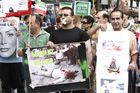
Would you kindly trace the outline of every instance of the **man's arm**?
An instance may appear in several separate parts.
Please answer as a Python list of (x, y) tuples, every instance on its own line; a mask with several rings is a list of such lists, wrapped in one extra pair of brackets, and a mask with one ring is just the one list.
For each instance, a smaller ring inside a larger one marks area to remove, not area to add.
[(87, 33), (90, 37), (91, 36), (97, 32), (100, 28), (100, 25), (95, 25), (95, 26), (88, 30)]
[(137, 55), (138, 52), (137, 47), (137, 43), (135, 35), (132, 33), (130, 33), (130, 54), (131, 60), (129, 61), (131, 61), (128, 67), (128, 70), (132, 70), (136, 69), (137, 65), (137, 59), (138, 53)]
[(86, 41), (85, 45), (86, 43), (86, 51), (88, 63), (89, 69), (93, 71), (94, 70), (93, 63), (93, 56), (91, 44), (89, 39), (88, 41)]
[(128, 67), (128, 70), (132, 70), (136, 69), (137, 63), (136, 64), (137, 60), (137, 55), (138, 57), (137, 53), (131, 56), (131, 62)]
[(87, 33), (90, 37), (91, 36), (96, 33), (100, 28), (102, 32), (103, 31), (106, 31), (107, 29), (107, 23), (96, 23), (96, 25), (87, 31)]

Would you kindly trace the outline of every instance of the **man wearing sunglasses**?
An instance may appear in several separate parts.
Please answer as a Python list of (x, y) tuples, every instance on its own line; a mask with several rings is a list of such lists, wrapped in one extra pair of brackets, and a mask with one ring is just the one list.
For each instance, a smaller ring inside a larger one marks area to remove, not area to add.
[(50, 42), (51, 40), (54, 44), (63, 43), (70, 43), (74, 42), (85, 41), (89, 39), (89, 35), (85, 32), (77, 27), (76, 28), (73, 22), (74, 18), (74, 13), (72, 9), (68, 7), (63, 7), (61, 10), (60, 19), (62, 27), (57, 31), (53, 31), (53, 32), (50, 37)]
[[(88, 63), (90, 68), (93, 69), (92, 62), (92, 56), (93, 58), (91, 48), (89, 40), (89, 35), (84, 31), (75, 26), (73, 22), (74, 18), (74, 13), (72, 8), (68, 7), (63, 7), (61, 10), (60, 18), (62, 26), (61, 28), (56, 31), (53, 31), (51, 35), (50, 36), (50, 42), (51, 40), (54, 44), (65, 43), (70, 43), (77, 42), (86, 41), (86, 47), (87, 51), (86, 51), (88, 56), (87, 57), (89, 63)], [(64, 91), (60, 93), (86, 93), (86, 91), (84, 90), (77, 90), (75, 91)]]

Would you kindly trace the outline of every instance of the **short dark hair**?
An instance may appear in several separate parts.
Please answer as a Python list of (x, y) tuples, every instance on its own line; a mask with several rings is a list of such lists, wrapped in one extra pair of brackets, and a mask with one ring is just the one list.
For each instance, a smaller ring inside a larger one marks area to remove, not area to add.
[(131, 15), (132, 14), (131, 11), (125, 11), (122, 13), (128, 16), (128, 20)]
[(84, 16), (83, 19), (87, 19), (87, 23), (88, 23), (91, 24), (89, 23), (93, 24), (94, 22), (94, 18), (90, 16)]
[(25, 22), (29, 17), (29, 15), (25, 15), (23, 19)]
[(123, 12), (121, 10), (115, 9), (112, 11), (111, 10), (110, 17), (111, 18), (112, 13), (116, 12), (120, 12), (122, 20), (123, 18)]
[(61, 10), (65, 10), (66, 9), (71, 11), (71, 16), (74, 16), (74, 12), (72, 8), (68, 7), (62, 7)]
[(40, 27), (42, 27), (43, 23), (43, 21), (40, 15), (36, 14), (32, 14), (32, 16), (35, 16), (35, 22), (40, 24)]
[(107, 19), (109, 23), (109, 14), (105, 13), (101, 16), (104, 18), (108, 18)]

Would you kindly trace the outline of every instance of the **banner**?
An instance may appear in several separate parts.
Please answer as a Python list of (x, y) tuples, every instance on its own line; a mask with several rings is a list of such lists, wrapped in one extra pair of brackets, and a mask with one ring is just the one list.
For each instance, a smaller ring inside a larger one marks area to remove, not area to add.
[(12, 63), (21, 62), (21, 60), (17, 58), (17, 38), (16, 33), (18, 29), (19, 19), (20, 18), (14, 17), (9, 17), (5, 18), (0, 18), (0, 62), (3, 63)]
[(19, 16), (27, 14), (30, 14), (31, 12), (31, 0), (0, 0), (0, 17), (6, 17), (15, 16)]
[(129, 35), (126, 31), (122, 32), (118, 31), (114, 32), (113, 31), (109, 31), (107, 32), (100, 32), (99, 35), (97, 51), (97, 64), (96, 75), (97, 93), (128, 93), (128, 67), (130, 59), (129, 58)]
[(76, 15), (83, 16), (90, 15), (91, 3), (92, 2), (80, 1), (75, 1), (74, 4), (74, 14)]
[[(37, 48), (30, 49), (27, 53), (29, 70), (30, 77), (31, 81), (29, 85), (33, 90), (34, 90), (39, 87), (43, 87), (46, 86), (50, 87), (51, 91), (55, 91), (55, 89), (52, 89), (51, 86), (53, 85), (60, 88), (59, 91), (62, 90), (70, 90), (80, 88), (86, 89), (89, 86), (84, 82), (87, 82), (88, 78), (88, 66), (86, 56), (85, 44), (83, 43), (66, 43), (64, 44), (56, 45), (56, 47), (52, 48), (47, 47)], [(69, 86), (73, 84), (74, 84), (72, 87)], [(79, 84), (79, 83), (83, 83), (83, 84), (79, 85)], [(65, 87), (61, 87), (64, 85), (65, 85)], [(84, 86), (82, 85), (84, 84)]]

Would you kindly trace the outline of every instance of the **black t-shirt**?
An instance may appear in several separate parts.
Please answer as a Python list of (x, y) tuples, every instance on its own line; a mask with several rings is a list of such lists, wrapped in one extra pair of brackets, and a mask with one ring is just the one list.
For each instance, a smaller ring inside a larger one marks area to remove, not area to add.
[(44, 30), (50, 34), (50, 36), (55, 29), (55, 28), (56, 27), (52, 26), (50, 27), (49, 27), (45, 29)]
[(69, 43), (76, 42), (85, 41), (89, 39), (89, 35), (84, 31), (78, 28), (79, 27), (75, 27), (71, 29), (62, 29), (62, 28), (56, 31), (52, 31), (51, 35), (50, 36), (50, 41), (51, 41), (56, 44), (61, 43)]

